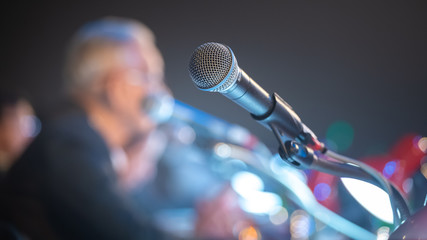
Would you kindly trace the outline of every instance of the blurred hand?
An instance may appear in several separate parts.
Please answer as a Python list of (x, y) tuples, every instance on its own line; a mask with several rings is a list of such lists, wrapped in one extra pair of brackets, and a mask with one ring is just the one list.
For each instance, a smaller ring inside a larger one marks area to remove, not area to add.
[(152, 131), (151, 133), (144, 137), (134, 140), (131, 145), (124, 150), (126, 155), (126, 163), (118, 169), (119, 182), (122, 187), (127, 190), (131, 190), (146, 183), (156, 175), (157, 171), (157, 163), (167, 144), (167, 138), (164, 133), (157, 131)]
[(238, 194), (227, 184), (214, 199), (200, 201), (197, 207), (197, 212), (198, 216), (195, 228), (195, 233), (196, 237), (206, 239), (237, 239), (240, 232), (244, 229), (250, 226), (253, 226), (253, 222), (244, 212), (240, 207), (238, 203)]

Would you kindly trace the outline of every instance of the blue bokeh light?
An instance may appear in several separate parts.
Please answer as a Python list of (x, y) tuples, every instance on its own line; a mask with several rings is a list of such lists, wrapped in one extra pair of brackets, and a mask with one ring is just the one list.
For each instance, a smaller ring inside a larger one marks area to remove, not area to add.
[(324, 183), (320, 183), (316, 185), (314, 189), (314, 194), (317, 200), (319, 201), (323, 201), (327, 199), (330, 195), (331, 191), (331, 187), (328, 184)]
[(382, 172), (383, 174), (386, 178), (390, 178), (394, 173), (396, 170), (396, 165), (397, 167), (396, 161), (389, 161), (391, 162), (387, 162)]

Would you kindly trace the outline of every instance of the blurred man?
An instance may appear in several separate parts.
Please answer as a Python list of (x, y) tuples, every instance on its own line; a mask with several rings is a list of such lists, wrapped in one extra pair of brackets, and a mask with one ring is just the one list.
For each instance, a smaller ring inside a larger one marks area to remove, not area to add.
[(14, 162), (21, 154), (33, 138), (36, 133), (36, 128), (34, 111), (31, 105), (27, 100), (16, 93), (8, 92), (10, 93), (2, 92), (0, 94), (0, 179), (2, 179)]
[[(12, 168), (1, 186), (0, 219), (14, 230), (34, 239), (172, 239), (157, 230), (136, 206), (128, 193), (136, 186), (140, 186), (154, 175), (156, 162), (166, 143), (165, 139), (156, 131), (156, 123), (142, 107), (148, 95), (167, 94), (169, 90), (163, 81), (163, 60), (156, 46), (152, 32), (142, 24), (131, 20), (114, 18), (108, 18), (85, 25), (76, 35), (70, 47), (66, 65), (66, 86), (71, 102), (56, 116), (44, 124), (43, 131)], [(199, 214), (196, 235), (202, 237), (221, 237), (230, 240), (234, 223), (224, 224), (225, 216), (238, 214), (239, 218), (245, 218), (239, 208), (230, 209), (230, 201), (236, 200), (227, 190), (211, 203), (207, 203), (204, 211)], [(214, 212), (216, 217), (211, 219)]]
[[(77, 33), (70, 47), (66, 65), (66, 88), (72, 100), (70, 105), (46, 124), (43, 131), (10, 171), (2, 186), (1, 203), (1, 218), (31, 239), (161, 239), (162, 235), (139, 213), (127, 196), (126, 191), (137, 183), (146, 180), (152, 173), (158, 153), (161, 149), (150, 144), (155, 124), (142, 109), (142, 104), (148, 93), (152, 94), (158, 91), (169, 92), (163, 81), (163, 60), (155, 44), (152, 32), (142, 24), (129, 20), (111, 18), (87, 24)], [(133, 161), (142, 157), (144, 161)]]

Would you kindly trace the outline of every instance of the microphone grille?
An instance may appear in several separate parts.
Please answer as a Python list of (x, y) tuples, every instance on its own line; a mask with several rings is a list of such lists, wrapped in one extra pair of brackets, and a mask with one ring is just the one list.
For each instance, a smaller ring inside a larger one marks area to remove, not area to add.
[(217, 43), (209, 42), (200, 46), (194, 51), (189, 64), (189, 73), (195, 85), (201, 90), (215, 92), (222, 92), (226, 90), (238, 79), (239, 73), (237, 62), (231, 49), (227, 46)]

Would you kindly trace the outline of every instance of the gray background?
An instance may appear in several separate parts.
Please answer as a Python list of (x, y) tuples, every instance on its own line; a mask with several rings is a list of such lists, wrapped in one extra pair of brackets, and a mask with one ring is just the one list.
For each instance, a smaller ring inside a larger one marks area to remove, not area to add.
[(40, 116), (48, 111), (60, 97), (61, 70), (65, 48), (72, 34), (85, 22), (109, 15), (135, 18), (147, 24), (156, 34), (159, 47), (165, 57), (167, 82), (178, 99), (230, 122), (239, 124), (249, 129), (271, 148), (276, 149), (277, 145), (272, 134), (250, 118), (248, 113), (219, 94), (207, 93), (196, 90), (186, 70), (193, 50), (200, 44), (211, 41), (227, 44), (233, 49), (241, 68), (269, 92), (277, 92), (292, 106), (304, 121), (322, 140), (328, 128), (334, 121), (347, 121), (354, 129), (354, 142), (345, 153), (356, 158), (386, 151), (403, 135), (410, 132), (427, 136), (427, 1), (141, 1), (125, 0), (121, 1), (36, 1), (8, 3), (2, 6), (2, 88), (20, 87), (29, 94)]

